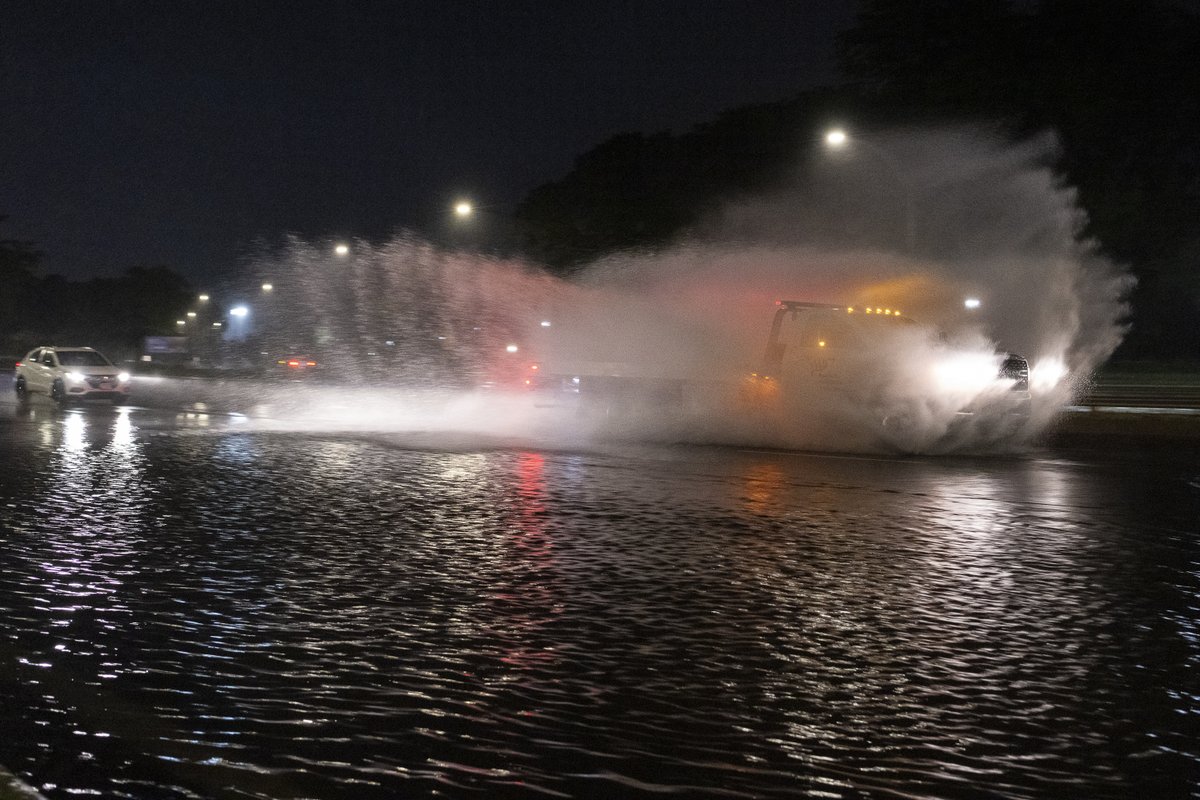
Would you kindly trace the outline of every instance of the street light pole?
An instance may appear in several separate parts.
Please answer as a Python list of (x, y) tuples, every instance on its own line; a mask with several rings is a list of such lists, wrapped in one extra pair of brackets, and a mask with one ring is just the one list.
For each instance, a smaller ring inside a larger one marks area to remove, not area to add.
[(904, 244), (905, 252), (910, 255), (915, 254), (917, 238), (916, 208), (912, 189), (904, 174), (893, 155), (885, 149), (861, 137), (850, 137), (844, 129), (837, 128), (827, 131), (823, 138), (826, 148), (835, 151), (840, 151), (853, 147), (869, 153), (890, 173), (891, 177), (899, 188), (903, 204)]

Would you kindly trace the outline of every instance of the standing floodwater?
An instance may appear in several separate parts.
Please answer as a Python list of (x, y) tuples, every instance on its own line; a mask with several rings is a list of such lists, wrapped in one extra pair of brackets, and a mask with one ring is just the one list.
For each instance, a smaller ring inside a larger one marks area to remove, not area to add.
[(52, 797), (206, 798), (581, 797), (1187, 797), (1196, 787), (1199, 462), (1155, 451), (1121, 458), (1042, 453), (1010, 460), (890, 459), (692, 448), (574, 451), (440, 446), (408, 436), (247, 432), (219, 417), (89, 409), (61, 413), (40, 406), (1, 421), (0, 702), (5, 717), (0, 762)]

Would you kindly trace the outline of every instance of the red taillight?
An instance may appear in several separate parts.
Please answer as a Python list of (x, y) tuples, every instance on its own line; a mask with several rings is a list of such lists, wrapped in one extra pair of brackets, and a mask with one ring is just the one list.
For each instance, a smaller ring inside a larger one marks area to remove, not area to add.
[(23, 366), (23, 362), (19, 361), (18, 360), (15, 364), (15, 368), (19, 368)]
[(286, 363), (291, 367), (298, 367), (301, 363), (297, 360), (290, 360)]
[(314, 361), (307, 361), (306, 364), (308, 366), (316, 366), (316, 362)]

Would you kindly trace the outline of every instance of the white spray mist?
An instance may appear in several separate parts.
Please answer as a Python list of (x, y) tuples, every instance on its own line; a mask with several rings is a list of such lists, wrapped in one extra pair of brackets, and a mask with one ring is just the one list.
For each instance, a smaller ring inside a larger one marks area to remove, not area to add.
[[(776, 192), (735, 202), (661, 253), (607, 256), (566, 282), (519, 262), (445, 252), (409, 235), (379, 246), (356, 242), (347, 255), (297, 240), (256, 262), (258, 275), (276, 281), (276, 321), (262, 332), (272, 348), (311, 348), (365, 380), (342, 417), (309, 401), (283, 415), (290, 424), (380, 430), (435, 430), (580, 443), (591, 437), (761, 444), (845, 450), (897, 449), (910, 452), (984, 451), (1022, 446), (1046, 427), (1074, 390), (1120, 343), (1131, 277), (1078, 238), (1083, 221), (1072, 190), (1061, 185), (1049, 166), (1055, 145), (1050, 137), (1010, 146), (964, 128), (881, 134), (836, 154), (813, 153)], [(807, 379), (768, 406), (746, 402), (745, 381), (760, 369), (776, 299), (895, 309), (919, 323), (886, 340), (854, 368), (858, 378), (829, 384)], [(991, 387), (972, 394), (938, 384), (938, 370), (963, 358), (999, 365), (998, 350), (1019, 353), (1031, 362), (1031, 414), (1015, 417), (1010, 400)], [(522, 386), (534, 365), (545, 375), (620, 378), (623, 386), (652, 386), (641, 401), (573, 408)], [(978, 309), (963, 307), (967, 297), (979, 299)]]

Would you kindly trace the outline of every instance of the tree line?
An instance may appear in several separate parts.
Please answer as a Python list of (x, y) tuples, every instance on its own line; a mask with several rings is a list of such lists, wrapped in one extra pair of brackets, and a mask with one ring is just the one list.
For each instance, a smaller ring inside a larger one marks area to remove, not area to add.
[[(731, 109), (687, 132), (628, 132), (613, 137), (579, 156), (566, 176), (533, 189), (514, 211), (518, 249), (563, 275), (608, 252), (664, 246), (729, 199), (769, 189), (797, 158), (797, 142), (815, 141), (814, 133), (830, 118), (850, 118), (869, 128), (943, 122), (981, 122), (1015, 141), (1053, 130), (1061, 144), (1054, 170), (1075, 189), (1089, 222), (1081, 235), (1096, 241), (1106, 254), (1130, 267), (1138, 282), (1132, 297), (1132, 329), (1118, 357), (1200, 360), (1200, 144), (1200, 14), (1183, 0), (863, 0), (854, 25), (839, 40), (839, 58), (846, 80), (839, 85), (806, 91), (788, 100)], [(135, 348), (143, 335), (170, 334), (193, 295), (185, 280), (166, 267), (133, 267), (120, 277), (73, 282), (58, 276), (37, 276), (41, 256), (32, 243), (3, 239), (0, 243), (0, 354), (9, 355), (32, 342), (86, 342), (127, 351)]]
[(1200, 360), (1200, 179), (1200, 17), (1193, 6), (1175, 0), (863, 0), (854, 25), (839, 40), (839, 60), (847, 80), (839, 86), (809, 91), (783, 102), (736, 108), (683, 134), (630, 132), (615, 136), (580, 156), (567, 176), (533, 189), (514, 212), (527, 251), (566, 275), (593, 258), (613, 251), (663, 246), (731, 197), (767, 189), (796, 157), (797, 142), (812, 141), (824, 120), (839, 116), (877, 127), (923, 123), (982, 123), (1015, 141), (1052, 130), (1062, 145), (1053, 169), (1075, 189), (1088, 221), (1081, 235), (1097, 242), (1104, 253), (1128, 266), (1139, 281), (1132, 297), (1132, 330), (1118, 357)]
[(119, 359), (136, 357), (144, 336), (170, 334), (194, 295), (186, 279), (164, 266), (132, 267), (119, 277), (71, 281), (59, 275), (39, 276), (38, 271), (42, 256), (32, 242), (0, 238), (0, 358), (19, 358), (29, 349), (40, 344), (85, 345), (94, 346)]

